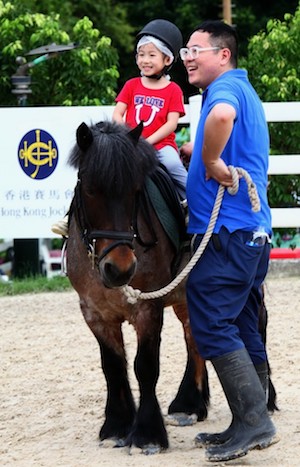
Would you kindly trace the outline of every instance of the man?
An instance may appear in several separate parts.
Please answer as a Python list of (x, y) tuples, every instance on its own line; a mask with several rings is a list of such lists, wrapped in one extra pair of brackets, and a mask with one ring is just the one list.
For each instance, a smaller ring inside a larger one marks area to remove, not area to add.
[(237, 69), (238, 42), (235, 30), (221, 21), (205, 21), (193, 31), (185, 48), (181, 49), (180, 54), (187, 71), (189, 82), (203, 91), (202, 109), (189, 168), (187, 184), (187, 197), (189, 209), (189, 233), (196, 234), (195, 250), (199, 245), (208, 225), (219, 185), (230, 187), (233, 183), (231, 172), (227, 166), (241, 167), (249, 173), (256, 186), (260, 200), (261, 208), (259, 212), (252, 211), (245, 180), (240, 178), (238, 194), (232, 196), (226, 190), (212, 237), (203, 255), (190, 273), (187, 283), (187, 296), (192, 330), (201, 356), (212, 362), (224, 390), (232, 415), (232, 422), (228, 429), (221, 433), (198, 433), (196, 443), (200, 446), (206, 445), (206, 455), (209, 461), (225, 461), (245, 455), (250, 449), (267, 447), (276, 441), (275, 428), (269, 417), (266, 405), (267, 376), (268, 372), (266, 351), (258, 330), (258, 311), (261, 300), (261, 285), (267, 273), (270, 249), (271, 217), (267, 199), (267, 177), (269, 146), (268, 128), (261, 103), (249, 81), (245, 70)]

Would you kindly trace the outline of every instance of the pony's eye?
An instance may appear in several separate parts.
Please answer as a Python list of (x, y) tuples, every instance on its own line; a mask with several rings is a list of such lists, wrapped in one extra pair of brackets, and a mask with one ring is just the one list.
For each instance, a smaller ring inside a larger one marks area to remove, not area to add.
[(86, 190), (85, 191), (86, 195), (89, 197), (95, 197), (96, 195), (96, 190), (92, 187), (90, 187)]

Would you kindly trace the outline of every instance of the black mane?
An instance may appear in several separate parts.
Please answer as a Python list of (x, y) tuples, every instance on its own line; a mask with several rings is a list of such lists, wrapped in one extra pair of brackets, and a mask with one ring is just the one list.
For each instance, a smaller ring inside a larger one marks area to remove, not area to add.
[(84, 179), (86, 184), (93, 190), (99, 191), (108, 196), (120, 196), (130, 191), (139, 189), (142, 185), (146, 175), (149, 175), (154, 172), (158, 165), (158, 160), (154, 148), (141, 137), (137, 143), (130, 135), (130, 131), (125, 125), (121, 125), (113, 122), (105, 121), (90, 126), (91, 135), (91, 144), (84, 150), (80, 149), (79, 145), (75, 144), (69, 156), (68, 163), (79, 171), (79, 177)]

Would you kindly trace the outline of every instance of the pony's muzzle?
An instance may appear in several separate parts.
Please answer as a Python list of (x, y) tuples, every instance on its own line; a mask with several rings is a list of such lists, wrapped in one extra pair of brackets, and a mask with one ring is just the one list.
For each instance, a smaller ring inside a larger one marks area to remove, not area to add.
[(111, 254), (104, 257), (99, 263), (99, 271), (104, 285), (109, 288), (117, 288), (121, 287), (130, 283), (136, 272), (137, 266), (137, 260), (132, 250), (127, 249), (127, 254), (120, 255), (120, 250), (118, 255)]

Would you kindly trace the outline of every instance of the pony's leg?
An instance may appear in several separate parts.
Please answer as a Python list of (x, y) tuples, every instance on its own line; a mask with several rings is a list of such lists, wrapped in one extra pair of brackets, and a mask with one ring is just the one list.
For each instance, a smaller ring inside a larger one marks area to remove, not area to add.
[(139, 384), (140, 394), (140, 401), (133, 429), (128, 439), (128, 444), (136, 446), (142, 449), (144, 454), (153, 454), (168, 448), (168, 439), (161, 410), (156, 395), (156, 386), (159, 374), (159, 360), (160, 338), (163, 320), (163, 307), (160, 301), (149, 301), (140, 303), (140, 309), (137, 315), (135, 323), (135, 327), (138, 339), (138, 346), (134, 364), (135, 373)]
[(183, 327), (187, 351), (187, 362), (185, 372), (178, 391), (177, 395), (170, 405), (168, 411), (167, 423), (184, 426), (206, 419), (207, 415), (207, 409), (209, 402), (209, 393), (208, 376), (205, 361), (201, 357), (198, 352), (195, 341), (191, 333), (189, 322), (187, 306), (183, 304), (172, 305), (176, 315), (181, 322)]
[(136, 410), (131, 390), (128, 379), (127, 366), (123, 342), (123, 338), (120, 324), (106, 323), (105, 328), (109, 328), (109, 332), (106, 332), (105, 339), (101, 336), (94, 333), (100, 347), (102, 367), (107, 383), (107, 399), (105, 411), (105, 420), (103, 425), (100, 430), (99, 436), (101, 440), (108, 439), (115, 439), (117, 448), (125, 445), (125, 441), (132, 428)]

